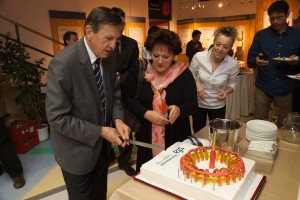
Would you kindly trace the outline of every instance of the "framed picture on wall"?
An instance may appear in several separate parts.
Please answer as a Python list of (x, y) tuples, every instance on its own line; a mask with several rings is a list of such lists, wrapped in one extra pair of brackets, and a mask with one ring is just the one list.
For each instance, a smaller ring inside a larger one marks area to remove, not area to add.
[(178, 32), (178, 34), (181, 40), (182, 44), (182, 53), (180, 54), (185, 54), (186, 52), (186, 47), (187, 43), (191, 40), (192, 34), (191, 29), (179, 29)]
[[(63, 43), (63, 34), (68, 31), (73, 31), (77, 33), (79, 39), (83, 37), (84, 33), (84, 23), (86, 18), (86, 14), (81, 12), (75, 12), (61, 11), (49, 10), (52, 38), (59, 41)], [(55, 54), (59, 52), (65, 46), (61, 45), (63, 44), (53, 43), (54, 52)]]
[(145, 32), (144, 28), (129, 28), (128, 31), (128, 36), (135, 39), (137, 41), (139, 50), (139, 55), (142, 55), (142, 49), (144, 45), (145, 40), (144, 35), (144, 30)]
[[(58, 35), (59, 41), (63, 43), (64, 42), (63, 39), (63, 35), (68, 31), (76, 32), (78, 35), (78, 39), (80, 40), (84, 35), (84, 31), (82, 26), (59, 26), (57, 27), (58, 33)], [(64, 48), (61, 44), (60, 47), (60, 49), (63, 49)]]

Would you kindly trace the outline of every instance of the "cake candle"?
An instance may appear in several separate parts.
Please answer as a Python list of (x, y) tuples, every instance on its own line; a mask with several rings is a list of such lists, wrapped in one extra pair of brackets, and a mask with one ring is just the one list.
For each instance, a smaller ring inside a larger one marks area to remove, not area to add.
[(216, 144), (216, 138), (217, 132), (218, 131), (214, 130), (213, 135), (213, 143), (210, 155), (210, 159), (209, 166), (210, 169), (214, 169), (215, 167), (216, 154), (215, 150)]

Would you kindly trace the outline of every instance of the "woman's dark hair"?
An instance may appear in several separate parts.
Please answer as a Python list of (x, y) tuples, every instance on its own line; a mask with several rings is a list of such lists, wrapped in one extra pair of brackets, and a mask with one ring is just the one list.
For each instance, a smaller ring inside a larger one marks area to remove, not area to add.
[(146, 40), (145, 47), (151, 52), (154, 46), (158, 44), (166, 45), (168, 47), (169, 51), (176, 55), (180, 54), (182, 51), (181, 45), (182, 45), (181, 41), (179, 37), (175, 32), (167, 30), (168, 29), (159, 29), (158, 31), (152, 34), (148, 35), (147, 39)]
[(268, 13), (269, 16), (272, 12), (274, 12), (284, 13), (286, 15), (288, 14), (289, 8), (289, 4), (285, 1), (277, 1), (273, 3), (269, 6), (269, 7), (267, 11)]
[(89, 25), (91, 26), (93, 31), (96, 33), (98, 32), (102, 25), (115, 25), (124, 26), (124, 22), (122, 20), (118, 15), (114, 14), (110, 8), (104, 7), (96, 7), (91, 11), (86, 20), (84, 26), (85, 28), (88, 24)]

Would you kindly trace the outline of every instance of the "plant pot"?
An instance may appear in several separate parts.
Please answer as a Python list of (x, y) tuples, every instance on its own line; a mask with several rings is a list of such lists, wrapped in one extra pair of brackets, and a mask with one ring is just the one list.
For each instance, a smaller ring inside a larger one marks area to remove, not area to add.
[(47, 140), (49, 136), (48, 124), (47, 126), (47, 124), (43, 124), (43, 127), (39, 129), (38, 128), (38, 132), (39, 140), (42, 141)]

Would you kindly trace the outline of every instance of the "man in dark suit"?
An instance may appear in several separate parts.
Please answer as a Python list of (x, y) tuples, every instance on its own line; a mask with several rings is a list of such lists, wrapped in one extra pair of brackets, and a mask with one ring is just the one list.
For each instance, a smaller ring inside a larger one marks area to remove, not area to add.
[[(120, 85), (121, 89), (124, 85), (129, 69), (139, 64), (138, 60), (139, 58), (139, 51), (137, 41), (131, 38), (124, 35), (123, 34), (118, 42), (118, 44), (114, 50), (114, 52), (116, 56), (116, 68), (118, 81)], [(135, 174), (135, 170), (130, 166), (129, 162), (131, 158), (132, 148), (134, 147), (131, 145), (130, 145), (123, 147), (119, 146), (119, 155), (117, 159), (118, 163), (120, 169), (124, 170), (125, 172), (128, 176), (132, 176)], [(113, 13), (119, 16), (123, 21), (125, 24), (125, 13), (122, 9), (114, 7), (112, 9)], [(126, 107), (122, 107), (124, 108), (124, 112), (128, 111)], [(126, 119), (124, 119), (125, 121), (126, 123)], [(126, 117), (126, 113), (125, 114)]]
[[(5, 100), (1, 88), (0, 89), (0, 177), (5, 169), (8, 174), (13, 180), (13, 184), (14, 188), (18, 189), (23, 187), (25, 184), (25, 180), (23, 174), (23, 167), (21, 162), (16, 152), (12, 142), (9, 137), (7, 128), (5, 124), (5, 119), (10, 115), (7, 113)], [(1, 164), (2, 161), (3, 167)]]
[[(103, 7), (97, 7), (92, 10), (85, 22), (85, 37), (73, 45), (60, 51), (52, 60), (49, 65), (47, 80), (47, 87), (46, 110), (47, 116), (50, 126), (55, 158), (62, 171), (70, 200), (85, 200), (106, 199), (107, 185), (107, 176), (109, 161), (109, 156), (110, 142), (123, 146), (128, 145), (127, 143), (122, 143), (119, 137), (128, 138), (130, 130), (128, 126), (123, 122), (123, 111), (121, 103), (121, 96), (120, 89), (116, 83), (115, 59), (113, 53), (116, 43), (121, 36), (124, 23), (121, 18), (112, 13), (110, 8)], [(116, 128), (109, 127), (112, 122), (114, 123)]]

